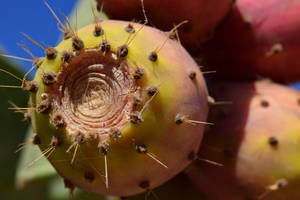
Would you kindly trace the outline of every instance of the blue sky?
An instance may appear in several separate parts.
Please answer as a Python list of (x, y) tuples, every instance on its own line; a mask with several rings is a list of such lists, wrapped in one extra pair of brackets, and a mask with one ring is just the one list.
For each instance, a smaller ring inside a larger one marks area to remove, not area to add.
[[(17, 43), (25, 42), (34, 55), (39, 56), (44, 56), (43, 51), (38, 47), (32, 43), (21, 34), (22, 31), (27, 34), (35, 40), (40, 43), (44, 42), (47, 46), (55, 46), (61, 33), (57, 28), (57, 23), (47, 7), (42, 0), (2, 0), (0, 10), (1, 35), (0, 40), (0, 46), (4, 49), (6, 54), (27, 58), (31, 57), (19, 47)], [(73, 8), (77, 0), (46, 0), (59, 16), (63, 16), (59, 13), (64, 13), (65, 15), (69, 15)], [(19, 66), (26, 70), (27, 70), (31, 67), (31, 63), (17, 62)]]
[(300, 90), (300, 83), (296, 84), (294, 84), (291, 86), (297, 89)]

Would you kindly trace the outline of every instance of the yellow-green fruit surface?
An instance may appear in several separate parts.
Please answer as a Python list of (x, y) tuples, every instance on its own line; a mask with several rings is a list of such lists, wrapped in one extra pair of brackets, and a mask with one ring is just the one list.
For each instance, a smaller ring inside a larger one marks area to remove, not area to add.
[[(124, 196), (140, 193), (158, 186), (165, 182), (180, 172), (190, 163), (189, 154), (198, 150), (203, 134), (204, 124), (191, 122), (190, 119), (205, 123), (208, 111), (207, 98), (207, 90), (202, 74), (193, 60), (177, 41), (169, 39), (167, 34), (156, 29), (134, 23), (119, 21), (107, 20), (100, 23), (104, 34), (95, 37), (95, 23), (87, 26), (75, 32), (71, 38), (63, 40), (56, 48), (57, 53), (55, 58), (46, 57), (36, 74), (35, 79), (38, 83), (39, 87), (38, 91), (31, 95), (31, 106), (36, 108), (33, 114), (33, 127), (41, 142), (40, 147), (45, 155), (61, 176), (71, 184), (96, 193)], [(134, 32), (128, 33), (128, 26)], [(183, 116), (179, 121), (176, 117)], [(66, 57), (66, 50), (70, 57)], [(123, 45), (123, 51), (119, 51)]]

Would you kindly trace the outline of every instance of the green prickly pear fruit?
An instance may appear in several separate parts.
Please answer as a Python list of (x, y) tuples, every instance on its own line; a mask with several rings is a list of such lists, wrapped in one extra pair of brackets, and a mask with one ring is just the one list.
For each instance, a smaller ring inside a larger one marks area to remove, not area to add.
[(72, 189), (76, 186), (83, 189), (97, 193), (121, 196), (126, 196), (144, 192), (160, 185), (179, 173), (190, 163), (189, 154), (197, 151), (201, 142), (208, 109), (206, 85), (201, 73), (193, 60), (177, 41), (169, 40), (167, 34), (158, 30), (141, 24), (110, 20), (106, 20), (85, 27), (75, 32), (65, 32), (65, 38), (57, 47), (45, 49), (46, 57), (37, 71), (34, 80), (38, 85), (37, 91), (31, 93), (30, 103), (32, 108), (32, 125), (38, 139), (36, 143), (57, 171), (65, 180), (66, 185)]

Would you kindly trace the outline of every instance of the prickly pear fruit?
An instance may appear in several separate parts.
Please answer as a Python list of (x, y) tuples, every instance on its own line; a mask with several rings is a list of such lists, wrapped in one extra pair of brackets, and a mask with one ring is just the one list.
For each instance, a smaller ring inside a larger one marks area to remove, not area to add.
[(209, 67), (216, 69), (221, 76), (237, 79), (251, 78), (255, 78), (257, 75), (270, 78), (276, 81), (284, 83), (294, 82), (300, 79), (300, 50), (299, 52), (300, 40), (299, 36), (300, 30), (300, 24), (299, 20), (300, 14), (300, 2), (295, 0), (270, 0), (266, 1), (256, 0), (237, 0), (229, 16), (223, 22), (215, 33), (213, 40), (207, 43), (203, 49), (204, 59)]
[(191, 200), (197, 200), (201, 199), (202, 200), (202, 194), (198, 192), (194, 185), (192, 183), (184, 173), (180, 173), (175, 177), (170, 180), (164, 184), (156, 188), (152, 191), (149, 191), (144, 194), (126, 197), (127, 198), (121, 197), (116, 197), (111, 199), (114, 200), (124, 200), (122, 199), (131, 200), (138, 200), (145, 199), (152, 200), (163, 199), (182, 200), (183, 198)]
[[(216, 27), (228, 12), (230, 9), (232, 4), (232, 0), (209, 0), (211, 1), (203, 0), (184, 0), (186, 1), (178, 0), (144, 0), (144, 2), (146, 13), (149, 18), (150, 24), (165, 31), (167, 31), (173, 28), (174, 24), (178, 24), (187, 19), (188, 23), (184, 25), (182, 29), (178, 30), (181, 43), (191, 53), (196, 54), (199, 48), (204, 42), (210, 38)], [(141, 0), (97, 0), (99, 7), (103, 4), (103, 8), (106, 14), (113, 19), (117, 19), (130, 20), (134, 19), (141, 20), (143, 19), (143, 14), (140, 10), (141, 4)]]
[(206, 194), (209, 199), (217, 200), (226, 199), (236, 200), (253, 199), (275, 200), (284, 199), (299, 199), (300, 195), (300, 191), (298, 190), (300, 178), (299, 146), (300, 142), (300, 93), (289, 88), (266, 81), (257, 81), (259, 82), (236, 83), (232, 82), (216, 83), (220, 86), (213, 87), (212, 92), (218, 100), (232, 101), (232, 105), (223, 105), (219, 107), (212, 108), (208, 118), (216, 124), (205, 133), (202, 150), (200, 148), (200, 156), (213, 161), (223, 164), (223, 167), (210, 165), (203, 163), (194, 166), (189, 172), (189, 176), (202, 192)]
[[(90, 25), (77, 31), (63, 41), (56, 47), (47, 49), (45, 60), (38, 70), (34, 79), (38, 84), (38, 91), (31, 94), (31, 104), (34, 109), (33, 116), (33, 128), (39, 139), (37, 143), (45, 155), (61, 176), (65, 178), (66, 185), (72, 189), (77, 186), (86, 190), (98, 193), (122, 196), (137, 194), (153, 188), (165, 182), (183, 170), (190, 162), (188, 155), (192, 152), (198, 150), (203, 134), (204, 124), (194, 125), (196, 119), (200, 123), (205, 122), (208, 109), (206, 85), (201, 73), (193, 60), (177, 41), (169, 40), (167, 34), (156, 29), (135, 23), (107, 20), (100, 23)], [(191, 73), (197, 76), (190, 77)]]

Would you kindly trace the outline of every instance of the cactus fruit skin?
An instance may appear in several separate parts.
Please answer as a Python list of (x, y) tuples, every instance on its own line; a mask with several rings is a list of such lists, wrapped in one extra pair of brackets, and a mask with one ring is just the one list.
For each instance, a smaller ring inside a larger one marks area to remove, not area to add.
[[(224, 165), (223, 167), (209, 165), (202, 163), (193, 166), (193, 169), (189, 171), (189, 175), (197, 187), (209, 197), (208, 199), (218, 200), (225, 199), (239, 200), (250, 199), (258, 199), (263, 196), (262, 200), (299, 199), (300, 193), (297, 187), (299, 187), (300, 173), (299, 151), (300, 131), (300, 93), (287, 87), (272, 83), (268, 81), (245, 82), (244, 83), (228, 82), (216, 83), (221, 85), (212, 88), (212, 92), (218, 100), (232, 101), (232, 105), (228, 105), (212, 109), (208, 119), (215, 123), (214, 127), (206, 132), (201, 149), (199, 153), (201, 157), (218, 162)], [(288, 186), (276, 190), (274, 184), (280, 180), (284, 180), (288, 181)], [(273, 186), (274, 191), (270, 192)]]
[(300, 65), (300, 53), (299, 49), (300, 41), (299, 37), (300, 27), (300, 23), (298, 19), (300, 15), (300, 2), (293, 0), (270, 0), (266, 1), (254, 0), (237, 0), (230, 14), (216, 30), (213, 40), (207, 43), (200, 54), (206, 62), (206, 65), (218, 71), (221, 76), (228, 78), (237, 79), (241, 80), (246, 78), (251, 79), (256, 78), (257, 75), (270, 78), (276, 82), (287, 83), (295, 82), (300, 79), (300, 70), (298, 66)]
[[(34, 112), (32, 121), (34, 130), (40, 138), (40, 147), (43, 152), (48, 151), (47, 158), (63, 178), (71, 185), (93, 192), (110, 195), (125, 196), (137, 194), (153, 188), (165, 182), (180, 172), (191, 162), (187, 156), (192, 152), (198, 150), (203, 135), (204, 125), (193, 125), (188, 123), (176, 124), (175, 118), (179, 113), (196, 120), (206, 121), (208, 109), (206, 85), (199, 69), (193, 60), (177, 41), (167, 39), (168, 35), (156, 29), (135, 23), (131, 23), (137, 34), (127, 33), (126, 28), (130, 22), (107, 20), (100, 23), (105, 34), (95, 37), (95, 24), (90, 25), (77, 31), (74, 37), (62, 41), (55, 49), (56, 56), (46, 57), (36, 74), (35, 79), (39, 85), (39, 90), (31, 95), (31, 106), (37, 108)], [(196, 74), (196, 78), (192, 80), (188, 75), (192, 71)], [(106, 169), (108, 176), (108, 185), (106, 181)], [(128, 36), (135, 36), (131, 41)]]
[[(203, 0), (184, 0), (186, 1), (178, 0), (144, 0), (145, 11), (150, 21), (150, 24), (162, 30), (167, 31), (171, 30), (175, 25), (180, 23), (185, 20), (188, 20), (188, 23), (182, 26), (182, 28), (178, 30), (181, 43), (191, 54), (196, 54), (201, 45), (211, 37), (216, 27), (230, 10), (232, 4), (232, 0), (209, 0), (211, 1)], [(132, 19), (143, 20), (144, 18), (140, 8), (141, 4), (140, 0), (97, 0), (99, 6), (103, 4), (103, 9), (107, 15), (113, 19), (132, 20)]]
[[(199, 193), (195, 187), (184, 173), (180, 173), (175, 177), (170, 180), (164, 184), (156, 188), (152, 191), (147, 194), (148, 193), (132, 196), (131, 196), (124, 198), (125, 199), (130, 200), (137, 200), (146, 199), (150, 200), (163, 199), (182, 200), (183, 198), (191, 200), (205, 200), (205, 198), (202, 198), (204, 194)], [(123, 199), (119, 197), (115, 197), (110, 200), (123, 200)]]

